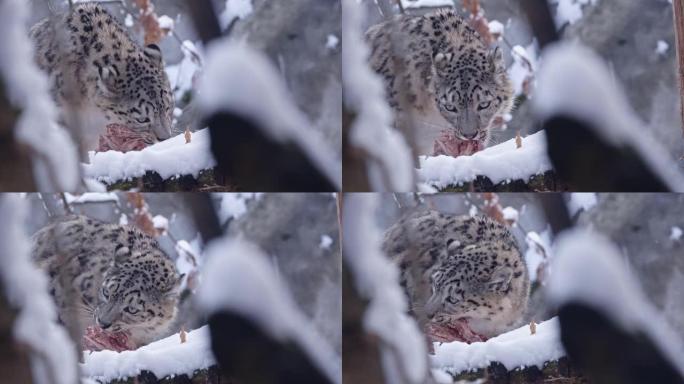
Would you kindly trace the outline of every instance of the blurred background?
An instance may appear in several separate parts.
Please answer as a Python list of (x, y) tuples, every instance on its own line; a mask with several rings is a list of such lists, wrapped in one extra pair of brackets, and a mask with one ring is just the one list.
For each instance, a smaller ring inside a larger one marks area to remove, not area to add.
[[(622, 252), (623, 261), (634, 274), (650, 302), (658, 309), (684, 342), (684, 235), (684, 194), (654, 194), (572, 193), (564, 195), (573, 221), (577, 227), (589, 228), (606, 236), (615, 243)], [(554, 279), (554, 271), (547, 267), (553, 259), (553, 234), (542, 204), (543, 197), (538, 194), (510, 193), (465, 193), (428, 195), (406, 194), (383, 194), (380, 200), (376, 218), (379, 228), (384, 231), (396, 222), (402, 215), (415, 210), (435, 209), (445, 213), (464, 215), (487, 215), (497, 217), (505, 221), (515, 237), (526, 260), (531, 282), (530, 304), (523, 323), (544, 321), (556, 315), (545, 301), (547, 283)]]
[[(680, 99), (677, 79), (675, 39), (672, 2), (668, 0), (654, 0), (647, 3), (637, 0), (550, 0), (550, 5), (561, 39), (580, 42), (598, 53), (608, 64), (612, 70), (615, 81), (621, 84), (626, 93), (631, 106), (643, 122), (644, 129), (651, 131), (658, 141), (669, 150), (672, 157), (679, 159), (684, 153), (684, 143), (681, 139)], [(533, 120), (527, 99), (534, 97), (534, 74), (542, 64), (538, 45), (532, 34), (525, 14), (519, 0), (482, 0), (474, 1), (450, 0), (436, 1), (402, 0), (404, 11), (409, 14), (422, 14), (447, 6), (455, 6), (464, 16), (471, 15), (466, 9), (474, 3), (479, 3), (481, 15), (490, 23), (497, 22), (503, 26), (503, 34), (498, 44), (501, 48), (518, 96), (517, 106), (506, 130), (494, 134), (495, 143), (503, 142), (514, 137), (519, 130), (524, 137), (539, 130)], [(365, 29), (383, 20), (382, 10), (399, 14), (396, 0), (363, 1), (366, 11)], [(523, 87), (523, 82), (530, 82)]]
[[(333, 194), (286, 194), (219, 193), (210, 195), (225, 233), (251, 241), (265, 252), (300, 309), (337, 353), (341, 353), (341, 334), (340, 255), (336, 200)], [(204, 243), (193, 218), (191, 204), (187, 201), (191, 194), (143, 193), (94, 193), (81, 195), (59, 194), (26, 194), (30, 208), (26, 229), (29, 235), (66, 213), (65, 207), (75, 214), (81, 214), (107, 222), (135, 225), (154, 235), (167, 255), (175, 261), (178, 272), (186, 274), (180, 307), (177, 330), (184, 324), (187, 330), (203, 326), (206, 320), (200, 317), (193, 305), (193, 295), (201, 280), (200, 270), (203, 262)]]

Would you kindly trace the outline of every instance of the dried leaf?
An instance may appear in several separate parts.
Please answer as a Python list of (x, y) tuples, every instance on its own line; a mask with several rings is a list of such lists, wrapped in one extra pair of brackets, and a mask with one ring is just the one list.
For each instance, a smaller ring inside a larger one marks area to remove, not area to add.
[(191, 142), (192, 137), (192, 133), (190, 132), (188, 128), (187, 127), (184, 133), (185, 140), (186, 144)]
[(180, 339), (181, 344), (186, 342), (187, 340), (187, 334), (183, 326), (180, 331), (179, 333)]
[(522, 146), (522, 138), (520, 134), (520, 132), (519, 130), (516, 134), (515, 142), (516, 144), (516, 148), (521, 148)]
[(165, 35), (159, 26), (156, 13), (154, 11), (154, 6), (150, 0), (135, 0), (135, 3), (140, 10), (139, 20), (144, 30), (144, 41), (145, 45), (152, 44), (158, 44), (159, 42)]
[(137, 192), (127, 194), (128, 199), (135, 209), (133, 215), (133, 224), (145, 233), (153, 237), (158, 237), (161, 233), (155, 228), (153, 220), (148, 210), (142, 194)]
[(532, 335), (536, 334), (536, 324), (534, 320), (532, 320), (529, 325), (531, 334)]

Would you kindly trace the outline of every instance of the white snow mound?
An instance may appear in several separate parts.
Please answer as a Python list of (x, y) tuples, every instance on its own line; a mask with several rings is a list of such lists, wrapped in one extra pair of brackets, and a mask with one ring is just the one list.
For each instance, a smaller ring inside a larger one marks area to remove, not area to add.
[(530, 326), (526, 325), (490, 339), (485, 342), (477, 342), (469, 344), (461, 342), (441, 343), (434, 343), (435, 355), (430, 358), (432, 368), (439, 370), (455, 373), (487, 367), (493, 362), (498, 362), (504, 365), (508, 371), (520, 367), (536, 366), (542, 369), (544, 362), (557, 360), (566, 355), (560, 340), (560, 326), (556, 317), (536, 325), (536, 334), (531, 334)]
[(509, 180), (527, 180), (533, 176), (552, 170), (552, 166), (547, 154), (545, 132), (540, 131), (522, 139), (522, 147), (516, 148), (515, 138), (485, 149), (470, 156), (460, 156), (455, 158), (450, 156), (420, 157), (420, 167), (417, 171), (420, 181), (437, 188), (444, 188), (450, 185), (457, 185), (475, 180), (477, 176), (486, 176), (495, 184)]
[(202, 282), (197, 295), (197, 304), (204, 313), (209, 314), (222, 310), (232, 311), (251, 319), (267, 333), (279, 340), (293, 340), (310, 356), (312, 362), (335, 383), (341, 383), (341, 360), (313, 327), (305, 315), (297, 309), (297, 305), (289, 294), (290, 290), (277, 275), (265, 254), (253, 244), (239, 239), (222, 238), (209, 243), (202, 258), (206, 261), (202, 270)]
[(618, 146), (628, 145), (633, 147), (654, 173), (658, 174), (663, 181), (673, 191), (684, 191), (684, 179), (677, 169), (675, 160), (667, 156), (669, 152), (644, 129), (645, 124), (641, 122), (630, 107), (623, 90), (614, 80), (606, 66), (596, 53), (579, 45), (570, 43), (561, 43), (547, 48), (543, 57), (544, 64), (538, 73), (538, 85), (533, 104), (533, 110), (539, 119), (545, 120), (553, 116), (562, 115), (569, 116), (587, 122), (590, 128), (594, 129), (595, 133), (613, 145)]
[(106, 382), (121, 378), (137, 376), (143, 370), (150, 371), (158, 378), (174, 375), (186, 374), (191, 377), (194, 371), (207, 368), (215, 364), (215, 360), (211, 351), (208, 325), (186, 333), (186, 343), (181, 343), (180, 334), (175, 334), (132, 351), (117, 352), (108, 350), (93, 352), (84, 351), (84, 362), (81, 366), (82, 374), (93, 379), (102, 380)]
[(669, 326), (661, 313), (656, 310), (642, 292), (636, 279), (630, 272), (623, 260), (620, 251), (604, 236), (580, 230), (572, 230), (558, 235), (551, 267), (554, 273), (549, 282), (548, 297), (553, 304), (558, 306), (571, 302), (587, 305), (598, 310), (606, 315), (627, 331), (638, 331), (647, 334), (684, 374), (684, 348), (679, 342), (679, 337)]
[(88, 178), (92, 178), (106, 183), (110, 183), (142, 176), (148, 171), (156, 171), (164, 180), (174, 176), (189, 175), (197, 177), (202, 170), (213, 168), (216, 163), (210, 149), (210, 142), (208, 129), (203, 129), (192, 133), (191, 143), (185, 143), (184, 133), (155, 144), (140, 151), (132, 151), (124, 153), (116, 151), (111, 151), (94, 153), (90, 151), (90, 164), (82, 164), (84, 175)]

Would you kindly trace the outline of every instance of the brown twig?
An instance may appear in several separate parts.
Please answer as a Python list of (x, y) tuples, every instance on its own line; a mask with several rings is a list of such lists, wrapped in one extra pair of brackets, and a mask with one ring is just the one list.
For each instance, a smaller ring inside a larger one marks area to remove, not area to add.
[[(680, 92), (680, 105), (682, 120), (684, 123), (684, 0), (673, 0), (672, 3), (674, 11), (674, 20), (676, 41), (677, 63), (677, 70)], [(682, 128), (684, 132), (684, 124)]]

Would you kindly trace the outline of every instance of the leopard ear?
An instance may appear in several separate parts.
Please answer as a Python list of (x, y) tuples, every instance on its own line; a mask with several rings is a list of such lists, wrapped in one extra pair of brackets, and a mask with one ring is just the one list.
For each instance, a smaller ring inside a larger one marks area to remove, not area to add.
[(175, 298), (180, 292), (181, 285), (184, 278), (186, 274), (185, 275), (184, 273), (179, 275), (176, 279), (169, 283), (165, 292), (164, 291), (164, 296), (166, 297)]
[(144, 51), (144, 55), (149, 58), (155, 61), (156, 62), (161, 62), (162, 60), (162, 54), (160, 48), (155, 44), (150, 44), (145, 47)]
[(99, 88), (106, 94), (112, 96), (117, 94), (119, 86), (117, 84), (117, 79), (120, 75), (116, 66), (98, 66), (99, 81), (98, 82)]
[(438, 71), (441, 71), (447, 68), (453, 57), (453, 54), (448, 52), (444, 53), (445, 52), (438, 52), (434, 55), (433, 60), (433, 62)]
[(502, 51), (497, 45), (489, 54), (489, 62), (492, 69), (495, 73), (502, 73), (506, 71), (505, 63), (504, 63)]
[(509, 286), (513, 276), (513, 269), (506, 266), (504, 266), (497, 269), (491, 274), (490, 279), (486, 284), (490, 291), (506, 291)]

